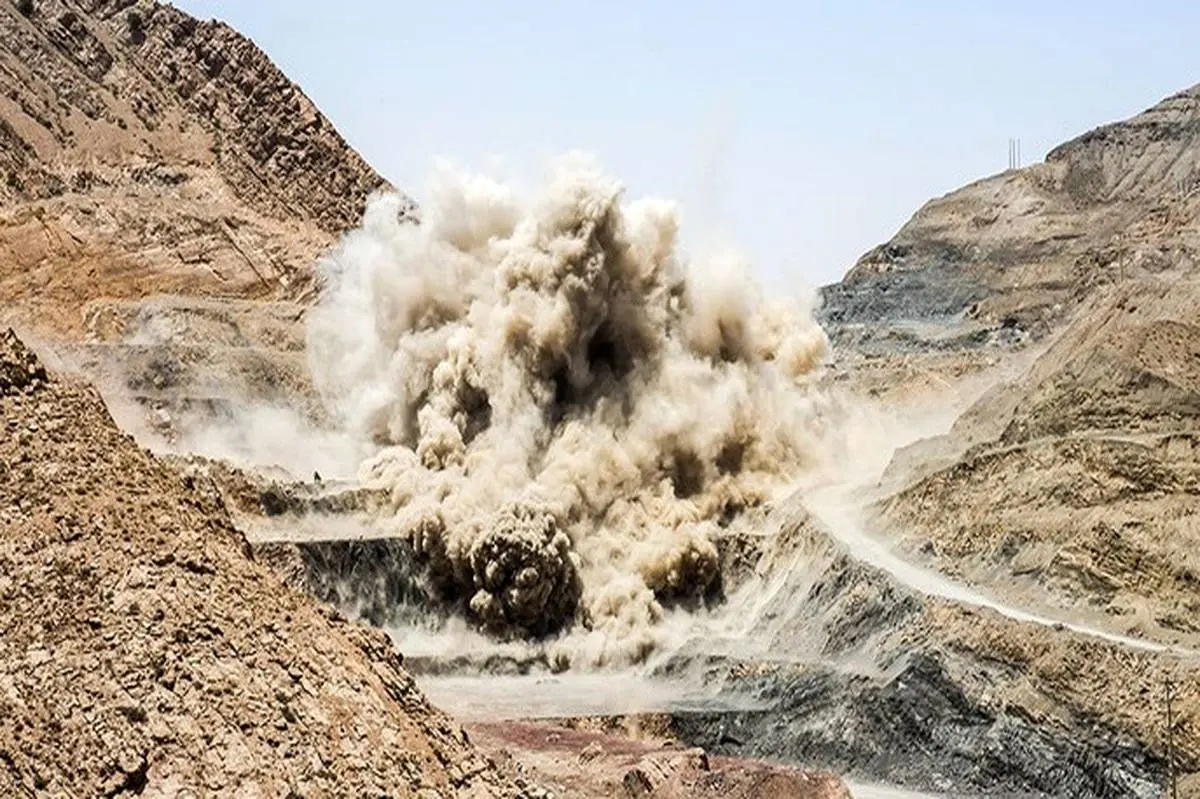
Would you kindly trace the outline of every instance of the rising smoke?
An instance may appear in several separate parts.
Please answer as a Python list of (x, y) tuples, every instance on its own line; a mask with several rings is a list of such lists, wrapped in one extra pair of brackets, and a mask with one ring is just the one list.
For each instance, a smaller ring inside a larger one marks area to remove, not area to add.
[(308, 346), (312, 375), (323, 397), (348, 429), (379, 452), (361, 465), (360, 479), (389, 496), (378, 522), (412, 541), (442, 599), (463, 609), (479, 627), (501, 638), (540, 637), (568, 630), (587, 641), (587, 657), (594, 662), (638, 661), (652, 649), (666, 608), (711, 600), (718, 583), (718, 543), (749, 511), (771, 500), (817, 457), (822, 431), (822, 398), (813, 385), (828, 344), (805, 303), (761, 294), (731, 253), (686, 263), (677, 246), (679, 218), (673, 205), (656, 199), (623, 203), (621, 187), (584, 156), (562, 159), (547, 186), (528, 203), (490, 180), (441, 169), (431, 181), (419, 226), (405, 220), (400, 197), (374, 197), (362, 222), (320, 266), (326, 289), (309, 319)]

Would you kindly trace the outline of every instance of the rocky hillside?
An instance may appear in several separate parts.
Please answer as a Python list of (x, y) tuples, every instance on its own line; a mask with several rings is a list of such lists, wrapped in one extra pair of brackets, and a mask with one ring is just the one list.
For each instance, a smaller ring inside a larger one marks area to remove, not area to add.
[(1200, 235), (1195, 224), (1200, 206), (1200, 89), (1199, 85), (1171, 97), (1129, 120), (1101, 127), (1053, 150), (1043, 163), (986, 178), (926, 203), (892, 239), (864, 255), (839, 284), (827, 287), (825, 317), (841, 341), (867, 348), (925, 353), (1011, 347), (1051, 332), (1098, 287), (1195, 266), (1200, 248)]
[[(1064, 633), (1037, 644), (1030, 624), (990, 630), (974, 623), (956, 627), (951, 648), (1012, 669), (1037, 690), (1073, 705), (1075, 737), (1088, 719), (1117, 727), (1188, 775), (1179, 795), (1200, 795), (1194, 668), (1200, 645), (1200, 517), (1196, 512), (1200, 483), (1196, 462), (1200, 412), (1200, 226), (1200, 90), (1197, 85), (1128, 120), (1098, 128), (1052, 150), (1045, 162), (980, 180), (926, 204), (892, 239), (863, 256), (841, 283), (825, 289), (825, 319), (837, 348), (841, 380), (859, 392), (897, 398), (918, 392), (923, 413), (957, 407), (951, 430), (898, 451), (879, 485), (858, 497), (871, 508), (868, 527), (904, 561), (1021, 611), (1124, 638), (1120, 654), (1103, 656), (1074, 649)], [(1177, 697), (1173, 755), (1163, 750), (1165, 672), (1171, 673)], [(992, 697), (1004, 692), (996, 678), (984, 682)], [(1027, 706), (1032, 718), (1043, 712), (1040, 700)]]
[(1200, 442), (1200, 333), (1195, 323), (1200, 282), (1148, 280), (1126, 284), (1098, 295), (1024, 376), (996, 387), (960, 419), (948, 436), (925, 444), (922, 465), (925, 473), (911, 476), (909, 486), (880, 504), (893, 529), (947, 571), (999, 591), (1023, 596), (1025, 603), (1045, 603), (1090, 614), (1114, 630), (1195, 647), (1200, 641), (1200, 517), (1196, 512), (1200, 478), (1195, 455)]
[(1030, 605), (1071, 609), (1117, 631), (1195, 646), (1200, 629), (1200, 563), (1193, 557), (1200, 542), (1200, 523), (1193, 511), (1198, 480), (1193, 457), (1200, 404), (1200, 332), (1194, 321), (1200, 302), (1200, 234), (1200, 86), (1178, 93), (1130, 120), (1098, 128), (1051, 151), (1045, 163), (985, 179), (927, 204), (891, 241), (864, 256), (839, 286), (830, 287), (828, 313), (849, 358), (873, 359), (881, 375), (904, 384), (901, 363), (989, 363), (1040, 337), (1048, 348), (1025, 369), (1014, 369), (958, 419), (949, 435), (914, 446), (895, 460), (887, 481), (895, 491), (877, 505), (895, 535), (947, 572)]
[(4, 795), (175, 795), (185, 787), (215, 795), (356, 795), (503, 796), (538, 795), (511, 780), (475, 750), (459, 727), (424, 701), (385, 634), (352, 624), (282, 584), (268, 568), (253, 561), (214, 488), (157, 460), (115, 427), (94, 389), (54, 379), (10, 331), (0, 336), (0, 545), (0, 786)]
[(351, 149), (305, 95), (253, 43), (221, 22), (199, 22), (171, 6), (140, 0), (3, 0), (0, 4), (0, 302), (11, 321), (42, 332), (75, 336), (84, 332), (87, 308), (105, 300), (137, 299), (157, 293), (265, 298), (304, 291), (313, 261), (338, 233), (357, 222), (367, 195), (385, 182)]

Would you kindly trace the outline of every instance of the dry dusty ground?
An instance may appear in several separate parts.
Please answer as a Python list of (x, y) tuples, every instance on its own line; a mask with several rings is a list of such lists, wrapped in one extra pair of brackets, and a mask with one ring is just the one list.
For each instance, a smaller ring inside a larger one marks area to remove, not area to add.
[(498, 760), (513, 759), (522, 769), (564, 798), (604, 796), (656, 799), (782, 799), (786, 797), (811, 797), (815, 799), (849, 799), (849, 792), (837, 777), (741, 758), (710, 756), (702, 749), (684, 746), (672, 738), (637, 739), (565, 727), (560, 724), (509, 722), (480, 723), (468, 726), (473, 743), (485, 750), (496, 752)]
[[(1045, 163), (992, 176), (930, 201), (890, 241), (867, 254), (840, 284), (827, 289), (825, 317), (844, 352), (848, 384), (889, 399), (944, 382), (949, 391), (981, 363), (1022, 363), (962, 412), (949, 433), (899, 451), (879, 486), (862, 490), (863, 503), (873, 502), (872, 532), (905, 557), (1013, 606), (1106, 631), (1193, 651), (1200, 646), (1196, 444), (1200, 381), (1200, 333), (1195, 323), (1200, 291), (1197, 263), (1200, 171), (1195, 168), (1200, 87), (1192, 87), (1131, 118), (1089, 132), (1053, 150)], [(1164, 680), (1169, 673), (1177, 683), (1175, 737), (1184, 771), (1197, 769), (1196, 717), (1200, 695), (1192, 658), (1116, 649), (1104, 657), (1092, 650), (1101, 643), (1066, 647), (1067, 639), (1006, 622), (999, 626), (945, 608), (938, 617), (954, 631), (947, 645), (1013, 665), (1032, 693), (1010, 700), (1042, 715), (1028, 696), (1041, 692), (1112, 722), (1165, 753)], [(998, 697), (1008, 689), (980, 686)]]
[(184, 789), (217, 794), (236, 788), (245, 795), (334, 794), (522, 795), (522, 789), (475, 750), (457, 725), (424, 701), (385, 634), (355, 625), (284, 585), (268, 568), (253, 561), (243, 537), (233, 528), (220, 497), (201, 481), (161, 463), (115, 427), (95, 390), (48, 376), (36, 359), (10, 332), (0, 338), (0, 524), (0, 753), (4, 782), (15, 795), (117, 795), (123, 792), (167, 796)]

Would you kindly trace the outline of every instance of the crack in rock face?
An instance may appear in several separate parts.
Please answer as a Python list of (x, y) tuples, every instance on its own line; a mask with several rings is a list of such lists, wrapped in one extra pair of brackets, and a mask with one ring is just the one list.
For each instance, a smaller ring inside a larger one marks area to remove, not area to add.
[(387, 493), (376, 521), (414, 544), (444, 598), (499, 638), (531, 638), (571, 631), (578, 655), (593, 663), (637, 661), (657, 646), (663, 616), (677, 605), (692, 607), (712, 597), (719, 578), (716, 538), (817, 463), (830, 420), (830, 400), (813, 386), (827, 351), (827, 339), (804, 302), (758, 292), (735, 253), (687, 262), (677, 249), (678, 217), (672, 204), (654, 199), (623, 203), (621, 187), (582, 155), (561, 160), (549, 183), (529, 203), (492, 181), (442, 170), (431, 179), (419, 226), (404, 218), (404, 199), (380, 194), (369, 205), (363, 221), (322, 264), (324, 293), (308, 320), (308, 355), (316, 386), (346, 427), (378, 450), (359, 470), (364, 485)]

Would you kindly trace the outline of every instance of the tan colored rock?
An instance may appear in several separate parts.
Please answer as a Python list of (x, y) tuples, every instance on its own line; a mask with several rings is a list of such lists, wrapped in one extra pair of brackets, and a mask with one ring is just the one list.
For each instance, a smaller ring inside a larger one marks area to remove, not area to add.
[(1200, 207), (1200, 172), (1194, 154), (1200, 146), (1200, 89), (1200, 84), (1172, 95), (1132, 118), (1097, 128), (1053, 149), (1044, 162), (983, 178), (924, 204), (893, 238), (864, 255), (839, 285), (853, 292), (869, 287), (873, 277), (889, 274), (911, 278), (891, 285), (898, 297), (874, 296), (876, 309), (887, 307), (889, 317), (933, 318), (965, 312), (969, 319), (1042, 333), (1069, 317), (1074, 305), (1100, 287), (1181, 267), (1194, 268), (1200, 255), (1200, 238), (1192, 221)]
[(89, 302), (139, 298), (158, 293), (265, 298), (297, 294), (307, 286), (313, 261), (341, 231), (356, 223), (368, 194), (385, 185), (295, 85), (250, 41), (220, 22), (201, 22), (166, 4), (120, 0), (34, 0), (30, 3), (0, 3), (0, 302), (11, 321), (44, 332), (79, 336)]
[(897, 531), (933, 557), (942, 571), (1015, 594), (1024, 603), (1101, 614), (1101, 623), (1113, 629), (1195, 647), (1200, 640), (1200, 520), (1195, 501), (1200, 475), (1194, 455), (1200, 440), (1200, 330), (1193, 318), (1200, 299), (1200, 281), (1192, 278), (1131, 282), (1098, 296), (1025, 375), (996, 387), (958, 420), (940, 448), (958, 452), (947, 464), (914, 473), (908, 485), (880, 505)]
[[(281, 583), (266, 565), (254, 562), (215, 490), (159, 461), (115, 427), (93, 388), (51, 380), (6, 381), (0, 395), (0, 777), (1, 794), (174, 796), (186, 788), (198, 794), (286, 795), (532, 796), (476, 750), (456, 723), (426, 703), (384, 633), (352, 624)], [(10, 333), (0, 340), (0, 372), (33, 374), (27, 353)]]

